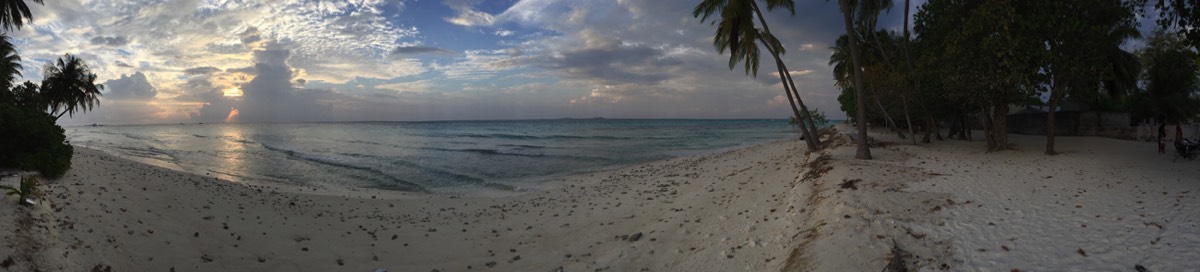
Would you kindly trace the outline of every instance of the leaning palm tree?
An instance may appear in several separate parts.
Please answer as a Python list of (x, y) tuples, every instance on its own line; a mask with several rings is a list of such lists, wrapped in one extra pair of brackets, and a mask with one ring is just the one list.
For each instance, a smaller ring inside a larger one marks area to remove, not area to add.
[(70, 54), (67, 54), (60, 58), (52, 65), (48, 65), (45, 69), (45, 78), (41, 86), (41, 95), (49, 109), (51, 114), (58, 118), (65, 114), (72, 116), (76, 111), (84, 112), (94, 107), (98, 103), (103, 84), (95, 84), (96, 76), (82, 60)]
[[(794, 82), (781, 57), (785, 50), (780, 41), (772, 35), (759, 7), (755, 0), (704, 0), (694, 8), (693, 17), (701, 17), (701, 22), (706, 21), (709, 17), (719, 13), (720, 18), (712, 23), (717, 26), (713, 44), (721, 54), (728, 48), (730, 52), (729, 68), (733, 69), (739, 63), (744, 63), (745, 73), (757, 75), (760, 54), (758, 43), (763, 45), (775, 60), (778, 73), (790, 106), (797, 120), (801, 120), (801, 130), (809, 150), (815, 150), (819, 144), (816, 134), (815, 126), (812, 122), (807, 109), (796, 90)], [(789, 0), (767, 0), (768, 10), (780, 7), (790, 9), (794, 14), (794, 3)], [(755, 27), (755, 18), (763, 28), (761, 30)]]
[[(19, 29), (27, 22), (32, 21), (32, 15), (28, 5), (26, 5), (25, 0), (0, 0), (0, 27), (6, 31), (10, 31)], [(42, 0), (32, 0), (32, 2), (39, 4), (44, 4)]]
[(10, 42), (8, 36), (0, 33), (0, 90), (9, 90), (12, 85), (12, 81), (16, 78), (22, 76), (21, 71), (23, 68), (20, 57), (17, 53), (15, 46)]

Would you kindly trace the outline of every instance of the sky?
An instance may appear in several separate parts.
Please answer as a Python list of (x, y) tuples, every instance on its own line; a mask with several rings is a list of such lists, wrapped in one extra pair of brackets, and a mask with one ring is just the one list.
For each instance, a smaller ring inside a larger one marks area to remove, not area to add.
[[(719, 55), (712, 44), (714, 27), (691, 16), (697, 0), (347, 0), (226, 1), (222, 0), (56, 0), (32, 6), (34, 20), (30, 25), (9, 34), (23, 59), (23, 80), (41, 81), (43, 67), (66, 53), (74, 54), (86, 60), (105, 87), (100, 104), (93, 111), (62, 118), (60, 124), (137, 124), (217, 122), (389, 121), (586, 118), (787, 118), (791, 113), (768, 55), (756, 77), (727, 67), (728, 55)], [(845, 31), (835, 1), (797, 1), (795, 16), (781, 9), (765, 14), (772, 30), (787, 47), (785, 59), (807, 106), (823, 111), (833, 119), (843, 119), (828, 62), (831, 42)], [(885, 15), (881, 27), (898, 30), (904, 11), (898, 7)]]

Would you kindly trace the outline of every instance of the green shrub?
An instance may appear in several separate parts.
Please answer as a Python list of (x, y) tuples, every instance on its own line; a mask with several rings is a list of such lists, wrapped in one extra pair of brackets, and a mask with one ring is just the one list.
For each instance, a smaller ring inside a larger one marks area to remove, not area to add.
[(22, 108), (13, 105), (0, 103), (0, 167), (37, 171), (47, 178), (55, 178), (61, 176), (70, 166), (70, 161), (73, 154), (73, 147), (65, 143), (65, 134), (63, 129), (55, 123), (55, 118), (44, 112)]
[(18, 195), (18, 203), (27, 204), (24, 200), (30, 197), (40, 197), (41, 191), (37, 187), (38, 184), (36, 176), (32, 175), (27, 175), (22, 177), (18, 187), (14, 187), (5, 185), (0, 185), (0, 190), (5, 190), (7, 191), (5, 195)]

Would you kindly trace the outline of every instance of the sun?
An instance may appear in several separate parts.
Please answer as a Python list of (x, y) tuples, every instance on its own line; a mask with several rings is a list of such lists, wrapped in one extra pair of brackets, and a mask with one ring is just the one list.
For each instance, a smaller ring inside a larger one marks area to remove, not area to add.
[(239, 97), (243, 95), (243, 93), (241, 89), (237, 87), (231, 87), (233, 88), (224, 89), (223, 94), (226, 97)]

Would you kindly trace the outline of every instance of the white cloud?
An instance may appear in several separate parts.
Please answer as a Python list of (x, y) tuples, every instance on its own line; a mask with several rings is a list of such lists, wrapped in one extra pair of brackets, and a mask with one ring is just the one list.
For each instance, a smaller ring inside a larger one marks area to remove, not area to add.
[(492, 26), (495, 22), (495, 17), (488, 13), (476, 10), (475, 10), (474, 6), (478, 4), (482, 0), (449, 0), (444, 3), (457, 13), (454, 17), (443, 18), (448, 22), (457, 25), (470, 27), (481, 26)]

